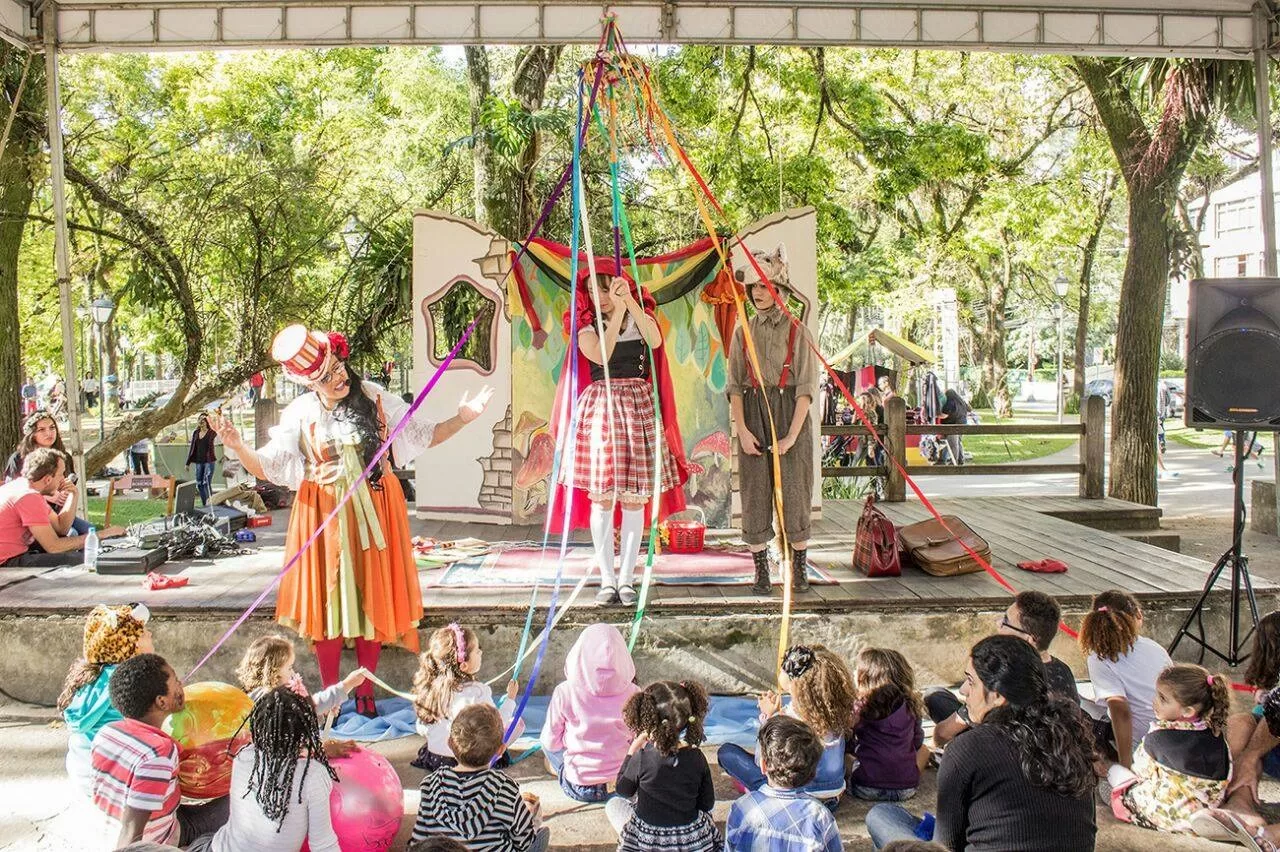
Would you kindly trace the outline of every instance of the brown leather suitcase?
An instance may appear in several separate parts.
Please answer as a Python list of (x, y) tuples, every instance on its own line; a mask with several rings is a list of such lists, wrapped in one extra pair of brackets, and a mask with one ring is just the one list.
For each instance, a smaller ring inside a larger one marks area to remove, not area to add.
[(973, 551), (989, 562), (991, 554), (988, 543), (957, 516), (942, 515), (945, 526), (936, 518), (900, 527), (898, 531), (899, 540), (906, 559), (933, 576), (954, 576), (982, 571), (984, 567), (962, 546), (961, 541)]

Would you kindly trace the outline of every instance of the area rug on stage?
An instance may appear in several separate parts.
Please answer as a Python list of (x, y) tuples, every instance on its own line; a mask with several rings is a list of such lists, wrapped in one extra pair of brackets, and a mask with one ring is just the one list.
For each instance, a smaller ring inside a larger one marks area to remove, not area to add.
[[(459, 561), (440, 572), (430, 572), (424, 579), (424, 586), (432, 587), (497, 588), (554, 584), (559, 547), (551, 544), (546, 551), (524, 547), (495, 550), (487, 554)], [(705, 551), (697, 554), (662, 553), (654, 563), (653, 582), (660, 585), (751, 585), (754, 579), (753, 559), (746, 552)], [(570, 545), (565, 563), (562, 582), (574, 584), (591, 569), (591, 547), (585, 544)], [(811, 584), (836, 584), (836, 579), (810, 561), (807, 568)], [(637, 569), (637, 582), (643, 569), (645, 556), (642, 552)], [(780, 579), (775, 569), (773, 580), (777, 584)]]

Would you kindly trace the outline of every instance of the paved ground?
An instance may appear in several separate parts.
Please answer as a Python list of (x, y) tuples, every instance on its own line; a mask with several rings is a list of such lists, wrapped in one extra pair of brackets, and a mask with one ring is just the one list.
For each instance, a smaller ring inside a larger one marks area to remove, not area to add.
[[(78, 834), (81, 812), (64, 780), (65, 729), (38, 718), (21, 719), (22, 708), (10, 708), (10, 721), (0, 721), (0, 843), (1, 852), (82, 852), (88, 848)], [(511, 772), (525, 787), (541, 797), (552, 832), (552, 849), (604, 852), (615, 848), (614, 836), (600, 806), (584, 806), (566, 799), (535, 757), (517, 765)], [(1124, 850), (1166, 850), (1170, 852), (1227, 850), (1233, 848), (1192, 838), (1160, 834), (1121, 824), (1100, 807), (1098, 813), (1100, 828), (1098, 849), (1113, 852)], [(416, 809), (419, 772), (407, 766), (419, 744), (416, 739), (404, 739), (375, 746), (399, 768), (405, 791), (406, 818), (393, 850), (403, 850)], [(871, 848), (863, 823), (867, 807), (863, 802), (845, 802), (837, 815), (846, 849), (862, 852)], [(722, 827), (735, 792), (724, 775), (717, 773), (717, 803), (714, 815)], [(935, 802), (934, 772), (930, 771), (911, 807), (918, 811), (932, 810)], [(1264, 788), (1264, 795), (1280, 799), (1280, 787)], [(708, 748), (708, 759), (714, 761), (714, 753)]]

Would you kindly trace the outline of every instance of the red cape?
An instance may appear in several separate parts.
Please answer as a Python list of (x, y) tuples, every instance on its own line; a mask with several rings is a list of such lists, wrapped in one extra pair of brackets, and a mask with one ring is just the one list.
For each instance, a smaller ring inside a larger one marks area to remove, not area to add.
[[(653, 378), (656, 382), (664, 437), (676, 464), (678, 484), (660, 495), (658, 506), (659, 520), (687, 508), (682, 485), (688, 480), (689, 472), (676, 412), (673, 387), (663, 344), (653, 350)], [(569, 444), (573, 435), (561, 436), (562, 420), (566, 429), (578, 399), (590, 382), (590, 362), (573, 343), (574, 338), (570, 315), (567, 310), (564, 315), (565, 334), (568, 341), (552, 409), (551, 433), (561, 454), (561, 465), (573, 465)], [(589, 527), (591, 503), (586, 490), (552, 483), (548, 521), (551, 533), (564, 528), (566, 506), (571, 530)], [(585, 286), (589, 271), (583, 261), (576, 286), (577, 313), (576, 324), (577, 329), (595, 326), (595, 309)], [(647, 314), (655, 316), (656, 301), (623, 271), (622, 275), (631, 285)], [(597, 258), (595, 264), (597, 273), (617, 275), (616, 266), (611, 258)], [(577, 388), (571, 388), (574, 362), (576, 358)], [(615, 507), (615, 525), (620, 522), (620, 507)], [(649, 523), (649, 504), (645, 505), (645, 525)]]

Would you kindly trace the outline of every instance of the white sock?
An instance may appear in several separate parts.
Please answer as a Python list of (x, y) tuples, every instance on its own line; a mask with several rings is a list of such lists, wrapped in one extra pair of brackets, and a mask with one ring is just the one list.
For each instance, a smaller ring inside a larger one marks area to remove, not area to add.
[(595, 556), (601, 574), (601, 588), (616, 587), (614, 565), (613, 510), (593, 502), (590, 512), (590, 527)]
[(620, 548), (621, 554), (620, 581), (621, 585), (632, 585), (634, 578), (635, 568), (638, 558), (638, 554), (643, 532), (643, 510), (638, 508), (631, 510), (624, 508), (621, 513), (621, 539)]

